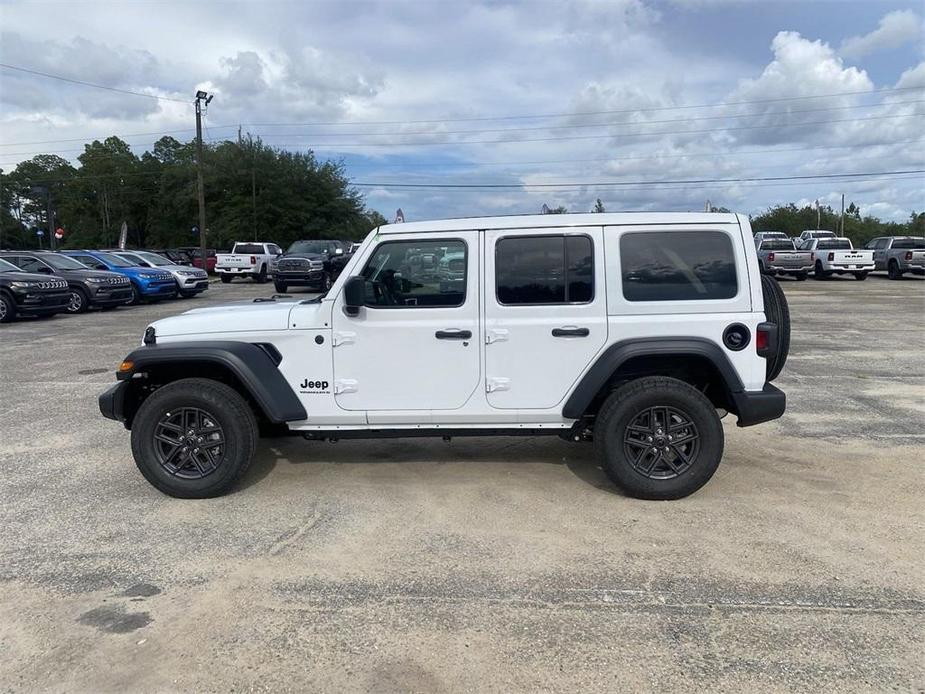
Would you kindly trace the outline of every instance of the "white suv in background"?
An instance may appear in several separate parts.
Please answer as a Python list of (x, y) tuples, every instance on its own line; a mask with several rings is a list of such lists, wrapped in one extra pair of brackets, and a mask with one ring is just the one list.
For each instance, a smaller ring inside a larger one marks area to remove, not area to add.
[(693, 493), (710, 479), (720, 462), (725, 441), (719, 413), (732, 412), (743, 427), (780, 417), (786, 396), (771, 383), (783, 367), (789, 346), (789, 313), (778, 282), (760, 274), (748, 217), (732, 214), (599, 214), (479, 218), (383, 225), (370, 233), (326, 295), (307, 300), (262, 298), (250, 304), (197, 309), (153, 323), (117, 371), (118, 382), (100, 397), (101, 412), (131, 428), (132, 451), (140, 471), (158, 489), (178, 497), (211, 497), (229, 490), (250, 466), (260, 430), (323, 439), (423, 436), (556, 435), (576, 442), (593, 441), (595, 454), (606, 473), (631, 496), (669, 500)]

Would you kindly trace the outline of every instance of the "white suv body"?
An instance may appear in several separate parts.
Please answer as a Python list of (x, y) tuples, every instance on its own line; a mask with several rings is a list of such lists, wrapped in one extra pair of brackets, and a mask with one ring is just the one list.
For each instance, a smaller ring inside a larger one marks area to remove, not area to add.
[[(602, 214), (459, 219), (383, 226), (370, 233), (325, 297), (312, 301), (265, 300), (245, 305), (197, 309), (153, 323), (146, 332), (145, 346), (129, 355), (128, 376), (157, 370), (160, 356), (195, 363), (212, 350), (231, 350), (242, 360), (246, 347), (260, 346), (275, 366), (242, 379), (273, 380), (251, 395), (269, 420), (313, 439), (379, 435), (557, 433), (573, 439), (591, 438), (595, 419), (611, 391), (640, 377), (677, 379), (695, 385), (718, 409), (736, 411), (742, 426), (781, 416), (785, 396), (771, 385), (767, 355), (779, 346), (778, 326), (768, 323), (756, 253), (747, 217), (731, 214)], [(103, 413), (131, 424), (131, 408), (104, 394)], [(649, 498), (672, 498), (681, 494), (638, 491), (630, 491)], [(269, 414), (265, 403), (285, 404), (286, 413)]]

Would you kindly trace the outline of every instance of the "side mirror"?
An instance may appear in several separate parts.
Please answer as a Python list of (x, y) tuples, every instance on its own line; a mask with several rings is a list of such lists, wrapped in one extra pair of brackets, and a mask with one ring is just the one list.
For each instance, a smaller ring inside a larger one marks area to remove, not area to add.
[(44, 274), (52, 274), (52, 270), (49, 268), (44, 266), (40, 266), (42, 267), (37, 268), (37, 272)]
[(347, 315), (351, 316), (355, 316), (359, 314), (359, 309), (365, 305), (365, 298), (366, 280), (361, 276), (352, 276), (346, 281), (344, 289), (344, 310)]

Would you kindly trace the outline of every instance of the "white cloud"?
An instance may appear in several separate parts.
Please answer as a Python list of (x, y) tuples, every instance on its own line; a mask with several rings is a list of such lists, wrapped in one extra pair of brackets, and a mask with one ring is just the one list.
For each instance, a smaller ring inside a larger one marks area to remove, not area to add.
[(867, 34), (849, 37), (843, 41), (840, 50), (840, 54), (847, 58), (857, 59), (875, 52), (897, 48), (912, 42), (923, 40), (923, 19), (912, 10), (896, 10), (888, 13), (881, 19), (876, 29)]

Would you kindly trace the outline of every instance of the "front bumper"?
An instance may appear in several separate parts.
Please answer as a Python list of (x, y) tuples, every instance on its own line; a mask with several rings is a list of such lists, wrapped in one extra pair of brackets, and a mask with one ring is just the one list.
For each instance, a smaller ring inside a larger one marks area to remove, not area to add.
[(132, 294), (131, 283), (123, 285), (102, 285), (92, 288), (89, 298), (90, 305), (97, 306), (120, 305), (132, 299)]
[(164, 280), (150, 281), (140, 285), (140, 290), (143, 296), (167, 296), (176, 293), (177, 289), (176, 282), (172, 279), (168, 280)]
[(99, 397), (98, 401), (100, 410), (102, 415), (107, 418), (122, 422), (126, 420), (124, 411), (125, 403), (125, 397), (129, 387), (129, 383), (126, 380), (115, 384), (102, 393)]
[(68, 290), (49, 292), (27, 290), (14, 293), (18, 311), (27, 314), (42, 315), (64, 311), (69, 303), (71, 298)]
[(771, 384), (766, 384), (761, 391), (745, 391), (731, 394), (738, 418), (737, 426), (742, 427), (750, 426), (776, 419), (782, 416), (786, 408), (786, 394)]
[(314, 270), (299, 272), (281, 272), (277, 270), (274, 276), (275, 280), (282, 284), (298, 286), (322, 286), (324, 273), (323, 269)]
[(179, 290), (185, 294), (199, 293), (208, 289), (209, 287), (209, 282), (207, 277), (202, 278), (190, 278), (183, 281), (182, 284), (178, 283)]

